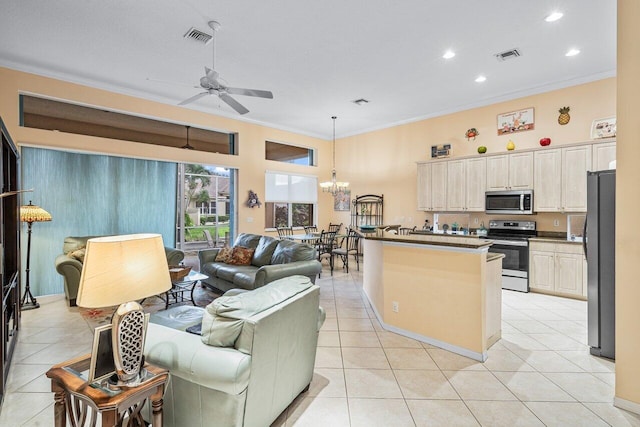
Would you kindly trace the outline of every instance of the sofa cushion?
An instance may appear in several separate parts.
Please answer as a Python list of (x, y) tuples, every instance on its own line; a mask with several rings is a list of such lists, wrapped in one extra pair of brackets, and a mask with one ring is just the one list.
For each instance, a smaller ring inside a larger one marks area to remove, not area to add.
[(279, 240), (269, 236), (261, 236), (261, 237), (254, 253), (253, 258), (251, 262), (252, 265), (259, 267), (270, 264), (274, 250), (278, 244)]
[(75, 259), (82, 263), (84, 263), (85, 254), (86, 252), (86, 247), (82, 247), (78, 249), (68, 253), (67, 255), (70, 257)]
[(232, 255), (232, 253), (233, 249), (229, 247), (223, 247), (225, 248), (221, 248), (217, 255), (215, 259), (216, 262), (224, 262), (224, 263), (228, 262)]
[(247, 274), (255, 274), (259, 267), (251, 266), (240, 266), (225, 264), (219, 263), (221, 264), (215, 263), (217, 264), (217, 268), (215, 273), (215, 277), (226, 281), (234, 284), (234, 279), (236, 275), (240, 273)]
[(233, 346), (241, 331), (245, 319), (249, 318), (280, 303), (313, 286), (309, 278), (302, 276), (292, 276), (277, 280), (255, 290), (231, 296), (223, 296), (215, 300), (206, 307), (202, 323), (202, 340), (204, 344), (221, 347), (229, 347)]
[(63, 254), (69, 254), (69, 253), (82, 248), (85, 247), (88, 239), (98, 237), (104, 237), (102, 236), (81, 236), (79, 237), (69, 236), (65, 237), (63, 245)]
[(226, 263), (232, 265), (246, 266), (251, 265), (251, 260), (252, 260), (255, 249), (238, 246), (234, 246), (232, 252), (231, 256)]
[(240, 246), (248, 248), (255, 249), (260, 241), (261, 236), (254, 234), (242, 233), (238, 235), (233, 246)]
[(305, 260), (311, 260), (315, 259), (315, 249), (307, 244), (302, 244), (289, 240), (281, 240), (276, 247), (272, 257), (271, 264), (282, 264)]

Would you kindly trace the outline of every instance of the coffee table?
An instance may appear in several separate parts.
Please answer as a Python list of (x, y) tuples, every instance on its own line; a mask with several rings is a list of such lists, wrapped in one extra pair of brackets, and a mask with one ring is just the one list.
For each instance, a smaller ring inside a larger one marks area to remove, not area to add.
[[(165, 302), (165, 309), (169, 308), (169, 305), (181, 302), (188, 301), (185, 297), (185, 292), (189, 292), (190, 299), (193, 305), (196, 305), (194, 298), (194, 289), (197, 282), (208, 278), (208, 276), (192, 269), (186, 277), (173, 281), (172, 279), (172, 288), (165, 292), (164, 300)], [(171, 301), (172, 297), (174, 301)]]

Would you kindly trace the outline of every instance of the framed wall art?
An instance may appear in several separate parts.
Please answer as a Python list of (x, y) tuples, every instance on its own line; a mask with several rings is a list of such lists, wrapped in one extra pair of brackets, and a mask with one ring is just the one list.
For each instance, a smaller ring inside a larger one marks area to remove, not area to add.
[(346, 190), (342, 191), (338, 191), (334, 196), (334, 211), (349, 211), (351, 203), (350, 196), (350, 190)]
[(500, 114), (497, 117), (497, 134), (500, 135), (508, 134), (522, 131), (533, 130), (535, 126), (534, 117), (534, 107)]
[(444, 144), (442, 145), (437, 145), (431, 146), (431, 158), (442, 158), (449, 157), (452, 153), (452, 151), (451, 144)]
[(592, 124), (591, 131), (591, 139), (607, 138), (616, 136), (616, 117), (608, 117), (610, 118), (598, 119), (594, 120)]

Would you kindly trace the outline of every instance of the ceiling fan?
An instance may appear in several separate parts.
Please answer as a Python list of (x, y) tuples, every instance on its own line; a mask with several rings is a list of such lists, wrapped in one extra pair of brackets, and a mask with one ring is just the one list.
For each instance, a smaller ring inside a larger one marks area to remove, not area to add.
[(205, 91), (197, 94), (179, 103), (178, 105), (185, 105), (195, 101), (205, 96), (212, 95), (216, 95), (224, 102), (240, 114), (247, 114), (249, 110), (229, 95), (241, 95), (272, 99), (273, 95), (272, 92), (263, 90), (239, 88), (225, 86), (220, 81), (219, 73), (215, 69), (215, 33), (220, 29), (220, 24), (216, 21), (209, 21), (208, 24), (213, 31), (213, 37), (212, 41), (213, 51), (212, 69), (205, 66), (205, 74), (200, 80), (200, 85)]

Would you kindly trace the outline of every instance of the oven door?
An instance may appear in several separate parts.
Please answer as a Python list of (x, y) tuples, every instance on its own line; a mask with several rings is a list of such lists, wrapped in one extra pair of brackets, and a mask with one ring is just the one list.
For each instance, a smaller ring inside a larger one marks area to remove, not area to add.
[(529, 260), (528, 241), (509, 241), (493, 240), (493, 245), (489, 248), (489, 252), (496, 253), (500, 253), (506, 255), (503, 259), (503, 289), (517, 290), (523, 292), (528, 292), (528, 278)]

